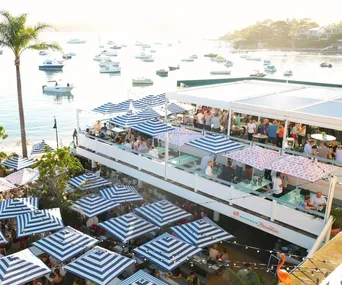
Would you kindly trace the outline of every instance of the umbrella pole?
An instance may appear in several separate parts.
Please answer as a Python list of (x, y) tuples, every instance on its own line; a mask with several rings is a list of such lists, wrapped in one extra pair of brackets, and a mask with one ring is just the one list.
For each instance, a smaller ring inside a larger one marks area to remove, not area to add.
[(228, 138), (230, 138), (231, 122), (232, 115), (232, 111), (230, 108), (228, 116), (227, 129), (227, 134)]
[(288, 121), (289, 120), (285, 120), (285, 122), (283, 134), (282, 148), (282, 152), (285, 152), (286, 143), (287, 137)]
[[(169, 132), (166, 132), (165, 150), (165, 167), (164, 180), (167, 180), (167, 169), (168, 165), (169, 149)], [(167, 126), (167, 114), (168, 104), (168, 100), (166, 100), (165, 103), (165, 123)]]

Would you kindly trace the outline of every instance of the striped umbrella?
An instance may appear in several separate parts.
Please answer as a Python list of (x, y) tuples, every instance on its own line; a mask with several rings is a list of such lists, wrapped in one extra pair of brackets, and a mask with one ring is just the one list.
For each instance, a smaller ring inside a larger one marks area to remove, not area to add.
[(114, 202), (118, 203), (131, 202), (144, 200), (133, 186), (118, 185), (114, 185), (113, 187), (108, 188), (101, 190), (100, 189), (100, 194), (105, 198)]
[(99, 113), (105, 114), (120, 113), (128, 112), (130, 108), (132, 100), (127, 100), (120, 103), (114, 104), (109, 102), (102, 105), (93, 109), (92, 111)]
[(69, 184), (75, 188), (77, 188), (83, 190), (89, 190), (102, 187), (111, 185), (111, 182), (101, 177), (89, 172), (73, 178), (69, 180)]
[(156, 139), (160, 139), (161, 140), (166, 141), (166, 136), (169, 135), (169, 142), (178, 146), (181, 146), (187, 143), (187, 142), (195, 140), (203, 137), (200, 133), (189, 130), (182, 128), (174, 128), (173, 132), (167, 133), (161, 133), (155, 136)]
[(159, 228), (145, 220), (132, 213), (130, 213), (125, 215), (114, 218), (99, 224), (98, 225), (107, 231), (114, 236), (118, 237), (121, 241), (126, 243), (130, 240), (145, 234), (159, 229)]
[(149, 105), (144, 102), (139, 100), (134, 100), (136, 101), (132, 101), (132, 105), (135, 109), (142, 110), (150, 107)]
[(140, 124), (135, 126), (131, 126), (133, 127), (131, 128), (137, 131), (153, 137), (161, 133), (163, 133), (174, 130), (174, 128), (170, 126), (168, 126), (163, 122), (156, 119), (152, 119), (152, 120)]
[(140, 207), (135, 209), (138, 214), (142, 215), (156, 225), (160, 227), (170, 224), (170, 223), (178, 221), (182, 219), (188, 218), (192, 216), (191, 214), (187, 212), (166, 200), (162, 200), (157, 202)]
[(109, 200), (108, 200), (100, 196), (94, 195), (90, 195), (75, 201), (72, 205), (72, 209), (79, 212), (89, 218), (110, 210), (113, 208), (120, 206), (116, 202)]
[(35, 169), (28, 168), (24, 168), (9, 175), (5, 177), (6, 180), (13, 184), (21, 186), (21, 185), (25, 185), (38, 179), (39, 175), (39, 172)]
[(214, 134), (210, 134), (210, 135), (191, 141), (187, 143), (186, 144), (193, 147), (207, 151), (214, 154), (218, 154), (220, 153), (227, 152), (238, 149), (243, 147), (242, 145), (233, 141), (229, 140), (225, 137), (220, 135)]
[(145, 120), (161, 117), (162, 115), (160, 113), (153, 109), (149, 108), (150, 109), (146, 109), (138, 113), (137, 112), (137, 116)]
[(202, 248), (216, 243), (221, 241), (230, 239), (235, 238), (209, 219), (205, 217), (205, 218), (198, 220), (185, 224), (179, 226), (171, 227), (172, 231), (179, 237), (183, 240), (195, 246)]
[(0, 192), (2, 192), (17, 188), (18, 187), (14, 185), (8, 181), (4, 178), (0, 178)]
[(83, 278), (93, 282), (97, 284), (105, 285), (109, 285), (111, 281), (128, 267), (136, 262), (132, 259), (123, 256), (105, 249), (97, 246), (93, 249), (89, 251), (74, 261), (70, 263), (64, 267), (65, 270)]
[(24, 157), (16, 156), (9, 160), (4, 161), (6, 162), (1, 163), (2, 165), (12, 169), (19, 170), (30, 166), (34, 164), (35, 162), (35, 160), (33, 159), (29, 159)]
[(63, 229), (49, 236), (37, 241), (33, 243), (34, 246), (44, 252), (47, 253), (55, 258), (60, 261), (63, 262), (70, 259), (79, 253), (86, 250), (94, 245), (100, 241), (76, 230), (69, 226), (68, 226)]
[(54, 209), (35, 210), (25, 214), (16, 217), (17, 227), (17, 238), (25, 237), (31, 235), (60, 229), (64, 227), (59, 208), (52, 208)]
[(145, 244), (139, 247), (134, 249), (135, 252), (145, 257), (160, 267), (167, 271), (171, 271), (185, 262), (191, 257), (201, 251), (202, 249), (187, 243), (182, 240), (175, 237), (167, 233), (165, 233), (160, 236)]
[(184, 108), (180, 106), (175, 103), (172, 103), (168, 105), (168, 111), (171, 113), (182, 113), (186, 112), (186, 108), (185, 110)]
[(16, 217), (33, 211), (38, 210), (38, 198), (30, 197), (28, 198), (17, 198), (6, 200), (1, 201), (0, 204), (0, 220), (5, 219), (15, 218)]
[(0, 229), (0, 244), (6, 244), (7, 242), (7, 240), (6, 239)]
[(20, 285), (25, 284), (33, 280), (41, 277), (50, 273), (52, 271), (39, 259), (28, 249), (26, 249), (19, 252), (0, 258), (0, 284), (5, 285)]
[(159, 95), (149, 95), (142, 98), (138, 100), (137, 101), (143, 104), (144, 104), (149, 107), (159, 106), (165, 104), (166, 100), (166, 98), (165, 94), (161, 94)]
[(137, 125), (144, 122), (146, 120), (142, 118), (141, 118), (136, 114), (131, 113), (127, 113), (127, 114), (110, 119), (109, 123), (119, 126), (123, 128), (129, 128)]
[(140, 270), (128, 278), (118, 284), (119, 285), (166, 285), (168, 284), (164, 282), (149, 274), (143, 270)]
[(38, 143), (33, 145), (31, 151), (31, 155), (42, 154), (46, 152), (46, 149), (49, 149), (51, 151), (55, 150), (51, 147), (43, 140), (42, 142)]

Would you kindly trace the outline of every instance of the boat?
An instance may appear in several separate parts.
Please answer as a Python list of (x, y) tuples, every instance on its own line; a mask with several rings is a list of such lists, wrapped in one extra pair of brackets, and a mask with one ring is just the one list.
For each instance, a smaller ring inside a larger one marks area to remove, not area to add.
[(110, 48), (116, 50), (121, 49), (121, 46), (113, 45), (115, 46), (111, 46)]
[(68, 55), (72, 56), (76, 56), (76, 53), (74, 52), (69, 52)]
[(292, 76), (293, 74), (292, 70), (287, 70), (284, 72), (284, 76)]
[(261, 58), (259, 57), (255, 57), (247, 56), (246, 59), (250, 61), (261, 61)]
[(170, 47), (172, 47), (172, 44), (170, 43), (167, 45)]
[(39, 65), (39, 70), (55, 71), (59, 71), (63, 69), (64, 65), (61, 63), (59, 63), (55, 60), (48, 59), (44, 61), (43, 64)]
[(63, 54), (62, 57), (64, 59), (70, 59), (73, 57), (71, 55), (67, 54)]
[(111, 66), (119, 66), (120, 64), (120, 62), (114, 62), (110, 60), (112, 59), (108, 58), (106, 58), (102, 60), (99, 64), (100, 67)]
[(226, 62), (226, 59), (225, 58), (221, 56), (218, 56), (214, 58), (211, 58), (211, 61), (221, 63)]
[(139, 78), (135, 79), (132, 79), (132, 84), (135, 85), (153, 85), (153, 81), (151, 79), (143, 78)]
[(229, 60), (226, 60), (225, 65), (227, 67), (232, 67), (233, 66), (233, 62)]
[(102, 67), (100, 65), (100, 73), (117, 73), (121, 72), (121, 68), (117, 66), (110, 65), (106, 65)]
[(151, 54), (152, 53), (155, 53), (157, 51), (154, 49), (150, 49)]
[(154, 60), (151, 56), (150, 58), (145, 58), (141, 60), (144, 62), (154, 62)]
[(204, 54), (204, 57), (214, 58), (218, 56), (218, 54), (210, 53), (208, 54)]
[(115, 42), (110, 40), (110, 41), (107, 42), (107, 45), (115, 45)]
[(122, 44), (121, 47), (127, 47), (127, 45), (126, 44)]
[(71, 91), (74, 87), (72, 84), (68, 83), (64, 83), (56, 81), (48, 81), (47, 84), (42, 86), (42, 88), (43, 92), (58, 93), (70, 93)]
[(198, 57), (195, 53), (194, 55), (191, 55), (190, 58), (197, 59), (198, 59)]
[(96, 55), (93, 59), (95, 61), (103, 61), (105, 57), (104, 56), (103, 54), (98, 54), (100, 55)]
[(267, 66), (272, 64), (271, 61), (272, 60), (265, 59), (264, 61), (264, 65), (268, 65)]
[(250, 77), (259, 77), (259, 78), (267, 76), (265, 75), (267, 74), (257, 71), (259, 70), (255, 70), (251, 75), (250, 73)]
[(103, 54), (103, 55), (111, 57), (112, 56), (117, 56), (117, 53), (114, 51), (112, 51), (108, 50), (110, 51), (104, 50), (106, 51), (102, 51), (101, 54)]
[(66, 42), (69, 44), (83, 44), (87, 41), (85, 40), (83, 40), (76, 38), (72, 39), (70, 39), (70, 40)]
[(326, 68), (324, 67), (332, 68), (332, 64), (329, 64), (325, 62), (323, 63), (322, 64), (321, 62), (320, 67)]
[(180, 69), (179, 65), (175, 66), (169, 66), (169, 70), (171, 71)]
[(211, 71), (210, 74), (215, 75), (229, 75), (231, 74), (231, 70), (219, 70), (217, 71)]
[(147, 59), (151, 57), (151, 55), (148, 55), (142, 52), (143, 53), (139, 53), (141, 54), (134, 57), (137, 59)]
[(48, 55), (47, 51), (43, 50), (42, 49), (39, 53), (39, 55), (43, 56)]
[(247, 55), (241, 55), (240, 58), (245, 58), (245, 59), (249, 56)]
[(151, 48), (151, 46), (147, 44), (143, 44), (142, 47), (145, 48)]
[(167, 77), (168, 75), (168, 70), (162, 69), (159, 70), (158, 71), (157, 69), (156, 74), (162, 77)]
[(194, 62), (194, 59), (192, 58), (185, 58), (180, 61), (187, 62)]
[(141, 41), (136, 41), (135, 46), (143, 46), (143, 43), (139, 42)]
[(271, 65), (267, 66), (265, 66), (264, 69), (265, 73), (266, 72), (272, 73), (277, 71), (275, 66)]
[(99, 48), (102, 49), (104, 48), (104, 45), (99, 45)]
[(3, 50), (0, 49), (0, 55), (3, 54)]

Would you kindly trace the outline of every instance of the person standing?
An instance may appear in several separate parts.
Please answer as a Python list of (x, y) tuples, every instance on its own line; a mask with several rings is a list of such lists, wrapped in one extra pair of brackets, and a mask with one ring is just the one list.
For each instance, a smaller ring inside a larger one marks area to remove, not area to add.
[(276, 175), (277, 176), (272, 179), (273, 188), (272, 186), (273, 196), (274, 197), (278, 198), (282, 195), (283, 191), (283, 182), (281, 178), (281, 173), (279, 172), (277, 172)]
[(211, 131), (212, 117), (212, 115), (210, 111), (208, 110), (205, 116), (205, 130)]
[(250, 117), (249, 122), (247, 125), (247, 132), (248, 140), (251, 141), (253, 140), (253, 135), (254, 135), (256, 130), (256, 126), (253, 119), (251, 118)]
[(283, 124), (281, 123), (279, 123), (278, 134), (277, 143), (277, 147), (281, 148), (283, 144), (284, 133), (284, 129), (285, 129)]
[(198, 113), (197, 118), (197, 128), (203, 129), (204, 125), (204, 111), (202, 110)]
[(277, 135), (278, 127), (276, 119), (275, 121), (274, 119), (273, 124), (270, 124), (267, 129), (268, 141), (269, 143), (276, 144), (277, 139)]
[(302, 125), (298, 124), (297, 129), (298, 127), (298, 145), (299, 143), (300, 147), (305, 139), (306, 133), (306, 125)]
[(217, 112), (214, 115), (214, 116), (211, 121), (213, 126), (213, 132), (219, 133), (220, 131), (221, 124), (220, 123), (220, 118)]

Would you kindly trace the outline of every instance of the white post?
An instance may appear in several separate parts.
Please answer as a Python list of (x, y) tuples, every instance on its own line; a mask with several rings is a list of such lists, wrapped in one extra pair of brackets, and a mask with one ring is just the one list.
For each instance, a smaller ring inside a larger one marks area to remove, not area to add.
[(227, 136), (230, 137), (231, 125), (232, 111), (230, 108), (228, 116), (227, 129)]
[(326, 224), (330, 216), (332, 204), (334, 196), (335, 187), (337, 182), (337, 177), (335, 176), (331, 176), (330, 181), (329, 189), (328, 193), (328, 197), (326, 207), (326, 208), (324, 221)]
[(79, 114), (81, 110), (77, 109), (76, 110), (76, 119), (77, 133), (81, 132), (80, 131), (80, 125), (79, 118)]
[[(167, 180), (167, 169), (168, 165), (169, 149), (169, 134), (170, 133), (166, 132), (165, 149), (165, 170), (164, 179)], [(168, 104), (168, 100), (166, 100), (165, 103), (165, 123), (167, 126), (167, 120)]]
[(288, 121), (289, 120), (285, 120), (284, 130), (283, 135), (282, 150), (282, 153), (285, 149), (287, 137)]
[(215, 211), (213, 213), (213, 220), (216, 222), (218, 222), (220, 217), (220, 213)]
[(276, 213), (277, 202), (274, 198), (272, 201), (271, 213), (270, 218), (270, 220), (273, 222), (274, 221)]

